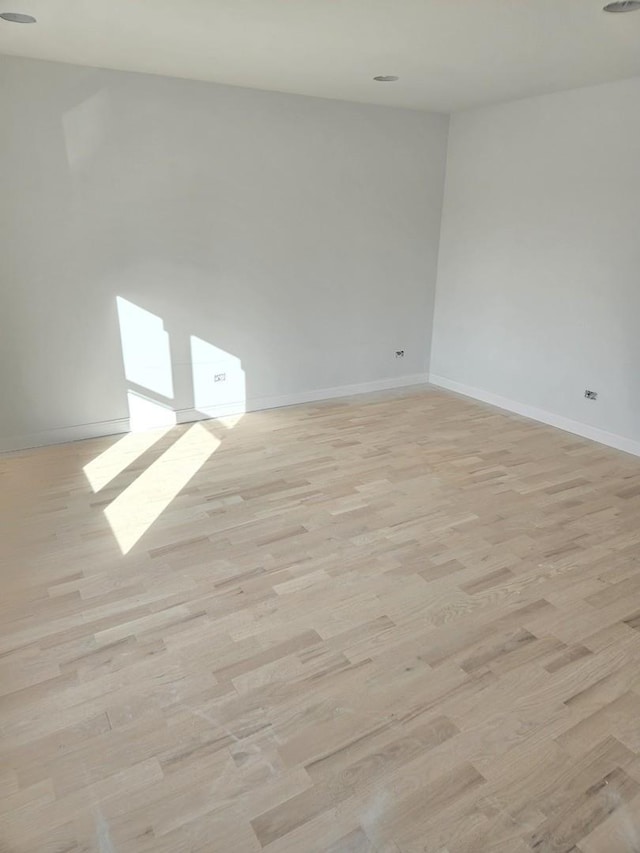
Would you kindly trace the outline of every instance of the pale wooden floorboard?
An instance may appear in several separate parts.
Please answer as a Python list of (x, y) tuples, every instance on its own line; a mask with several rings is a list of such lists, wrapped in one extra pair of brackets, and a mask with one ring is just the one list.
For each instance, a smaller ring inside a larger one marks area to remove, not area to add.
[(238, 423), (211, 421), (141, 437), (109, 438), (23, 452), (0, 458), (3, 530), (0, 617), (0, 849), (3, 853), (166, 853), (217, 851), (285, 853), (619, 853), (640, 850), (640, 459), (434, 389), (413, 390), (245, 415)]

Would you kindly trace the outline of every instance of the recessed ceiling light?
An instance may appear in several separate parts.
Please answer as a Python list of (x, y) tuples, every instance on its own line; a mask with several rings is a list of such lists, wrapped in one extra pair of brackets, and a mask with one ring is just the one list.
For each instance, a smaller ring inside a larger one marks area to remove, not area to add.
[(604, 7), (604, 12), (615, 13), (622, 13), (640, 10), (640, 0), (617, 0), (617, 2), (611, 2)]
[[(378, 82), (396, 82), (400, 77), (391, 75), (386, 76), (382, 75), (381, 76), (377, 76), (372, 79)], [(640, 0), (637, 1), (640, 3)]]
[(0, 13), (0, 18), (10, 22), (21, 23), (25, 24), (32, 23), (36, 23), (36, 18), (30, 15), (19, 13), (7, 12), (5, 13)]

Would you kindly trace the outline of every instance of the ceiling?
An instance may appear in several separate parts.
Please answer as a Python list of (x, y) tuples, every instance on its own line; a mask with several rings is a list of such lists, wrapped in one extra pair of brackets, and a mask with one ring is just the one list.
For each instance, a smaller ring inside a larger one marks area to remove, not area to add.
[[(429, 110), (447, 111), (640, 75), (640, 12), (612, 15), (601, 11), (605, 0), (0, 0), (0, 12), (31, 13), (39, 23), (25, 26), (0, 20), (0, 53), (221, 82), (225, 84)], [(374, 75), (400, 75), (397, 83), (375, 83)]]

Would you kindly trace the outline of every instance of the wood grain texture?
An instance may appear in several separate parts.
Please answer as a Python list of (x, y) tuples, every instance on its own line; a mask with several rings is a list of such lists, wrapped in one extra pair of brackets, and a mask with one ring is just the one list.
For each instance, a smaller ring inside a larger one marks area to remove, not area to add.
[[(409, 390), (247, 415), (237, 423), (212, 421), (143, 437), (105, 438), (0, 457), (3, 532), (0, 616), (0, 850), (4, 853), (182, 853), (204, 851), (247, 853), (619, 853), (640, 850), (640, 460), (544, 426), (432, 389)], [(104, 512), (122, 495), (123, 516)], [(126, 491), (144, 474), (145, 491)]]

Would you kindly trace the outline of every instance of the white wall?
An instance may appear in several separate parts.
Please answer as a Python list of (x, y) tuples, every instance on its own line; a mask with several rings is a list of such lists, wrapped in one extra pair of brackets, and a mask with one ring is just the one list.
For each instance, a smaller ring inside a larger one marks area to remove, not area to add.
[[(431, 365), (433, 380), (640, 453), (640, 418), (640, 79), (536, 98), (458, 114), (451, 121)], [(599, 392), (597, 403), (584, 400), (585, 388)]]
[[(444, 116), (218, 86), (180, 80), (0, 57), (0, 447), (7, 448), (127, 429), (128, 406), (116, 304), (118, 295), (163, 321), (172, 364), (173, 396), (166, 403), (189, 417), (194, 407), (190, 337), (228, 353), (227, 371), (241, 362), (250, 407), (323, 395), (323, 389), (355, 385), (377, 387), (409, 380), (427, 372), (448, 123)], [(221, 367), (214, 357), (196, 366), (200, 383), (212, 382), (201, 394), (214, 406), (222, 392), (211, 378)], [(406, 350), (404, 361), (393, 358), (396, 349)]]

